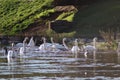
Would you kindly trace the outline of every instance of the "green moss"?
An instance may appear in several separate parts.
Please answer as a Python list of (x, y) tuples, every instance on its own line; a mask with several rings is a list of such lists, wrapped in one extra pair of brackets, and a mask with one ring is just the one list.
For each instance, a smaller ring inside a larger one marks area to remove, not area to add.
[(0, 0), (0, 5), (1, 3), (0, 8), (0, 33), (6, 34), (10, 35), (8, 34), (13, 34), (18, 33), (25, 29), (29, 27), (30, 24), (34, 23), (34, 22), (37, 18), (41, 19), (42, 16), (49, 16), (49, 13), (54, 12), (54, 11), (51, 6), (51, 2), (52, 4), (53, 0), (35, 0), (31, 1), (25, 0)]
[(57, 20), (66, 20), (70, 22), (72, 22), (74, 18), (75, 12), (64, 12), (55, 19)]
[[(120, 7), (120, 0), (107, 0), (103, 1), (99, 1), (99, 3), (90, 4), (87, 8), (80, 10), (82, 9), (78, 9), (78, 12), (65, 12), (59, 15), (56, 19), (57, 20), (66, 20), (70, 22), (74, 22), (74, 26), (72, 31), (76, 31), (76, 36), (84, 35), (91, 36), (91, 35), (94, 36), (95, 34), (99, 34), (99, 30), (102, 29), (108, 29), (109, 27), (113, 28), (120, 27)], [(3, 34), (15, 34), (20, 32), (30, 27), (30, 25), (34, 23), (36, 20), (42, 22), (42, 17), (49, 17), (51, 13), (52, 13), (56, 12), (54, 11), (52, 3), (55, 0), (31, 0), (33, 1), (25, 0), (0, 0), (0, 33)], [(56, 18), (56, 15), (55, 16)]]
[(51, 10), (46, 10), (38, 14), (35, 14), (37, 15), (33, 18), (39, 18), (45, 16), (49, 16), (50, 13), (54, 13), (56, 11), (53, 9), (49, 9)]

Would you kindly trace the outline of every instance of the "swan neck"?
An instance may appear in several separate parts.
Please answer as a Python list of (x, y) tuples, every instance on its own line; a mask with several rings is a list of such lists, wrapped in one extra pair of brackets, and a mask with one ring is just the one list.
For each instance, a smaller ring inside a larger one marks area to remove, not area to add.
[(78, 43), (76, 38), (75, 42), (75, 46), (78, 46)]
[(96, 40), (94, 38), (93, 43), (93, 45), (96, 49)]
[(14, 44), (12, 44), (12, 51), (14, 51)]
[(65, 39), (63, 39), (63, 46), (67, 49), (69, 49), (65, 42)]
[(43, 42), (45, 45), (46, 41), (45, 37), (41, 38), (43, 39)]
[(52, 45), (54, 42), (52, 37), (51, 40)]

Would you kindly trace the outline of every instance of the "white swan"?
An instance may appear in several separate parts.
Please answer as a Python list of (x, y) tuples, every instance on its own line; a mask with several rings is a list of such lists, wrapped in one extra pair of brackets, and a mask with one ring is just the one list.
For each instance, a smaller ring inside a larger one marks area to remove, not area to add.
[(15, 58), (18, 54), (18, 53), (14, 48), (14, 43), (12, 43), (12, 45), (11, 50), (8, 50), (7, 47), (4, 47), (5, 53), (7, 56), (8, 63), (9, 62), (11, 62), (12, 58)]
[(45, 37), (41, 38), (43, 39), (43, 42), (39, 47), (40, 52), (46, 52), (50, 51), (52, 44), (50, 43), (46, 43), (46, 38)]
[(39, 50), (35, 47), (35, 43), (33, 38), (32, 36), (27, 46), (30, 51), (34, 51)]
[(75, 39), (74, 44), (75, 45), (71, 48), (68, 47), (65, 42), (66, 40), (66, 38), (63, 38), (62, 43), (63, 44), (55, 43), (54, 42), (52, 37), (51, 40), (52, 44), (52, 48), (53, 48), (59, 51), (65, 51), (72, 52), (74, 54), (79, 52), (80, 50), (80, 48), (78, 46), (78, 39)]
[(63, 46), (64, 46), (66, 50), (70, 50), (69, 49), (65, 42), (66, 40), (66, 38), (63, 38), (63, 42), (62, 40)]
[[(23, 47), (23, 42), (20, 42), (16, 44), (15, 47), (20, 47), (18, 48)], [(26, 39), (28, 39), (28, 37), (25, 37), (23, 41)], [(27, 46), (27, 44), (24, 45)]]
[(56, 43), (53, 41), (53, 37), (51, 37), (52, 49), (55, 51), (64, 51), (68, 50), (68, 48), (65, 43), (66, 38), (62, 38), (64, 39), (62, 41), (63, 45), (58, 43)]
[(26, 51), (26, 42), (28, 38), (29, 37), (25, 37), (25, 39), (23, 41), (23, 45), (24, 46), (20, 47), (20, 52), (19, 50), (20, 55), (23, 55)]
[(51, 44), (52, 42), (51, 49), (52, 52), (61, 51), (58, 49), (59, 45), (58, 43), (54, 43), (53, 38), (52, 36), (51, 38)]
[(97, 38), (95, 38), (97, 37), (93, 38), (93, 45), (86, 45), (88, 46), (83, 45), (84, 51), (88, 53), (90, 53), (98, 49), (96, 47), (96, 42)]
[(80, 52), (80, 48), (78, 46), (78, 39), (75, 39), (74, 45), (71, 49), (71, 51), (72, 53), (77, 55), (78, 52)]
[(35, 47), (35, 43), (32, 36), (27, 46), (30, 47)]

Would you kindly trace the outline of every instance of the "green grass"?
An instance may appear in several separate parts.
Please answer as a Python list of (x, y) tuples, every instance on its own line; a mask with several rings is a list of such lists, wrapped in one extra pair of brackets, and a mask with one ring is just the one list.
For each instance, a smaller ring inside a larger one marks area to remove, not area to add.
[(57, 20), (66, 20), (70, 22), (72, 22), (74, 18), (75, 12), (64, 12), (55, 19)]
[[(77, 12), (66, 12), (62, 13), (56, 18), (54, 19), (59, 20), (66, 20), (70, 22), (74, 22), (73, 28), (70, 28), (71, 32), (76, 32), (76, 35), (74, 36), (94, 36), (99, 35), (99, 30), (104, 29), (112, 28), (117, 29), (115, 28), (120, 27), (120, 0), (104, 0), (97, 2), (93, 4), (88, 5), (88, 7), (81, 10), (79, 8)], [(52, 3), (55, 0), (34, 0), (30, 1), (26, 0), (0, 0), (0, 33), (3, 34), (11, 35), (22, 32), (24, 30), (32, 26), (29, 26), (34, 23), (36, 21), (41, 21), (42, 23), (42, 17), (47, 17), (51, 15), (51, 13), (55, 13)], [(32, 27), (34, 27), (33, 25)], [(81, 6), (80, 7), (81, 9)], [(71, 30), (72, 29), (74, 30)]]
[(0, 0), (0, 33), (6, 34), (9, 35), (15, 34), (21, 32), (25, 29), (29, 27), (30, 24), (35, 23), (33, 22), (37, 19), (41, 19), (41, 16), (49, 16), (49, 13), (53, 12), (55, 10), (52, 10), (51, 3), (54, 1), (52, 0), (35, 0), (31, 1), (25, 0)]

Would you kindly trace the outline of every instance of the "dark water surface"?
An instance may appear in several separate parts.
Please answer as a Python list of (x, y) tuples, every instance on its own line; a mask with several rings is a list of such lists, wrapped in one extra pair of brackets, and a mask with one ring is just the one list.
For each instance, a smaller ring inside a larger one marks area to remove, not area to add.
[(120, 55), (116, 53), (104, 53), (88, 54), (86, 58), (82, 53), (77, 56), (76, 58), (70, 53), (45, 53), (33, 52), (31, 53), (27, 53), (27, 55), (20, 58), (19, 57), (17, 58), (12, 59), (12, 61), (8, 62), (6, 56), (3, 56), (1, 52), (0, 55), (0, 80), (120, 80)]

